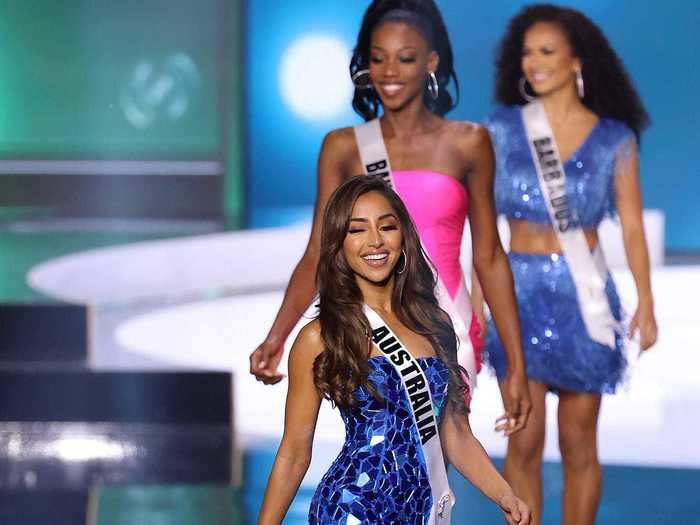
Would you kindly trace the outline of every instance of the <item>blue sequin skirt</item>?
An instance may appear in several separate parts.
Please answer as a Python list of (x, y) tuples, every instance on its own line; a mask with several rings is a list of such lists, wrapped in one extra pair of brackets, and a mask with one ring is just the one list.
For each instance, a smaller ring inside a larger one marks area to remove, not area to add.
[[(575, 286), (564, 256), (556, 254), (509, 253), (509, 258), (513, 275), (521, 327), (523, 349), (528, 377), (549, 386), (553, 391), (562, 390), (589, 393), (612, 393), (622, 379), (626, 366), (626, 361), (622, 351), (623, 339), (616, 335), (616, 348), (612, 349), (591, 339), (587, 332), (579, 309)], [(485, 352), (489, 363), (500, 380), (505, 378), (507, 363), (503, 349), (494, 325), (490, 320), (486, 337)], [(606, 285), (606, 292), (613, 316), (619, 321), (621, 317), (621, 306), (612, 277), (608, 274)]]

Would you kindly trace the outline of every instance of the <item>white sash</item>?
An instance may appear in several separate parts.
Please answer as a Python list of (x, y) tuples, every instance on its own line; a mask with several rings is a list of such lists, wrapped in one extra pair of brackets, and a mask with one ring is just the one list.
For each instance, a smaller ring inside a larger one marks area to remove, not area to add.
[(455, 501), (454, 495), (450, 489), (439, 435), (438, 422), (433, 409), (433, 403), (428, 381), (419, 363), (407, 350), (399, 339), (377, 313), (365, 304), (364, 311), (372, 329), (372, 342), (394, 367), (401, 378), (410, 405), (414, 423), (422, 447), (432, 498), (432, 507), (427, 525), (449, 524), (452, 507)]
[(569, 205), (569, 199), (566, 193), (566, 174), (542, 103), (537, 99), (522, 107), (522, 115), (534, 164), (537, 172), (541, 189), (551, 220), (572, 275), (576, 290), (580, 310), (589, 336), (597, 342), (615, 349), (615, 333), (619, 328), (619, 324), (612, 315), (605, 289), (606, 278), (608, 271), (600, 245), (591, 253), (583, 231), (574, 212)]
[[(458, 362), (468, 373), (468, 385), (472, 394), (477, 382), (477, 364), (469, 333), (472, 319), (472, 310), (470, 297), (462, 274), (456, 296), (452, 299), (445, 285), (435, 269), (437, 284), (435, 293), (441, 308), (446, 311), (452, 320), (456, 334), (459, 340), (458, 355)], [(396, 191), (389, 159), (378, 118), (365, 123), (354, 127), (356, 139), (360, 155), (366, 174), (371, 175), (380, 175)]]

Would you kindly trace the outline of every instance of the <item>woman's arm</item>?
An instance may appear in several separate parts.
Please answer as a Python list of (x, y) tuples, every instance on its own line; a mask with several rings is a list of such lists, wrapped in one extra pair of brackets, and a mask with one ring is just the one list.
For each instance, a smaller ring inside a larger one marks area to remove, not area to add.
[(319, 256), (321, 227), (325, 207), (330, 196), (342, 183), (345, 177), (344, 159), (348, 159), (347, 150), (355, 146), (351, 128), (330, 132), (324, 139), (318, 163), (317, 189), (312, 230), (306, 249), (292, 274), (279, 310), (266, 338), (250, 355), (250, 373), (265, 384), (277, 384), (284, 376), (278, 372), (278, 366), (283, 354), (284, 344), (289, 334), (311, 303), (316, 293), (315, 279)]
[(284, 433), (270, 474), (258, 520), (258, 525), (269, 524), (280, 525), (310, 464), (313, 439), (321, 399), (315, 387), (313, 377), (313, 362), (323, 349), (319, 321), (313, 321), (303, 328), (294, 343), (289, 356), (289, 386), (286, 403)]
[(468, 148), (475, 153), (468, 179), (470, 222), (472, 237), (473, 262), (483, 294), (489, 306), (500, 339), (503, 345), (508, 362), (508, 373), (501, 387), (505, 413), (499, 420), (506, 419), (506, 423), (496, 428), (505, 430), (507, 435), (524, 428), (531, 408), (531, 404), (525, 371), (525, 365), (521, 345), (520, 327), (516, 304), (512, 274), (507, 256), (501, 245), (497, 227), (493, 189), (494, 173), (494, 156), (488, 132), (479, 126), (471, 135)]
[(472, 283), (470, 297), (473, 312), (479, 324), (479, 338), (483, 340), (486, 334), (487, 326), (486, 318), (484, 310), (484, 298), (482, 289), (475, 268), (472, 266), (471, 279)]
[(530, 523), (530, 512), (526, 504), (516, 497), (511, 488), (492, 463), (487, 454), (477, 439), (472, 435), (467, 415), (458, 413), (448, 405), (445, 413), (440, 432), (441, 440), (449, 462), (453, 465), (460, 474), (468, 480), (487, 497), (500, 506), (508, 524), (514, 524), (525, 525)]
[(639, 344), (642, 351), (647, 350), (657, 341), (657, 326), (654, 313), (654, 305), (650, 279), (650, 268), (648, 250), (643, 223), (641, 194), (638, 171), (638, 157), (635, 139), (629, 139), (620, 148), (617, 155), (615, 171), (615, 194), (617, 210), (622, 224), (624, 246), (629, 266), (635, 282), (638, 296), (638, 306), (630, 324), (630, 334), (633, 335), (638, 330), (640, 335)]

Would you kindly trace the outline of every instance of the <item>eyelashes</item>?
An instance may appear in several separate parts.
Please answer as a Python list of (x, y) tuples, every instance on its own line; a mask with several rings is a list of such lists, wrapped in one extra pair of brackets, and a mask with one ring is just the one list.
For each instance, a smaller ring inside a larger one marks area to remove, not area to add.
[[(555, 54), (556, 50), (549, 48), (543, 48), (539, 50), (539, 52), (544, 55), (550, 55)], [(527, 49), (523, 49), (520, 56), (524, 57), (533, 54), (531, 50)]]
[[(380, 227), (381, 232), (382, 231), (393, 231), (398, 230), (398, 226), (394, 225), (389, 225)], [(348, 230), (348, 234), (354, 234), (361, 233), (367, 231), (366, 229), (360, 228), (353, 228)]]
[[(407, 64), (415, 63), (417, 59), (415, 58), (417, 57), (402, 57), (398, 59), (400, 63)], [(370, 62), (374, 64), (380, 64), (384, 62), (384, 59), (379, 57), (370, 57)]]

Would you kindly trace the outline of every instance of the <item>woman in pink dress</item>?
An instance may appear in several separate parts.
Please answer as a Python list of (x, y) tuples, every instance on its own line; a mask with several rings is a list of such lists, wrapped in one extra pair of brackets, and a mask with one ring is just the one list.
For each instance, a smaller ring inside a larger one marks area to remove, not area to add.
[[(450, 298), (462, 310), (451, 316), (456, 329), (479, 332), (479, 322), (472, 316), (469, 302), (464, 302), (465, 287), (459, 257), (465, 219), (469, 213), (472, 234), (473, 264), (507, 356), (509, 377), (501, 384), (505, 413), (495, 428), (509, 434), (524, 427), (530, 408), (511, 271), (497, 232), (493, 195), (494, 159), (488, 132), (477, 124), (447, 120), (442, 116), (455, 106), (446, 87), (455, 77), (450, 42), (441, 16), (433, 1), (375, 0), (365, 13), (350, 68), (356, 86), (353, 107), (367, 121), (378, 120), (389, 163), (393, 168), (389, 178), (410, 212), (427, 253)], [(306, 251), (294, 271), (279, 311), (266, 339), (250, 356), (251, 373), (266, 384), (275, 384), (284, 377), (277, 370), (286, 338), (311, 303), (316, 293), (314, 276), (318, 265), (321, 215), (329, 197), (345, 180), (369, 171), (362, 161), (355, 130), (350, 127), (331, 131), (324, 139), (318, 163), (317, 193), (312, 231)], [(481, 342), (461, 340), (464, 347), (471, 346), (478, 352)], [(479, 355), (464, 357), (478, 369)], [(474, 386), (476, 370), (470, 370), (468, 380)]]

